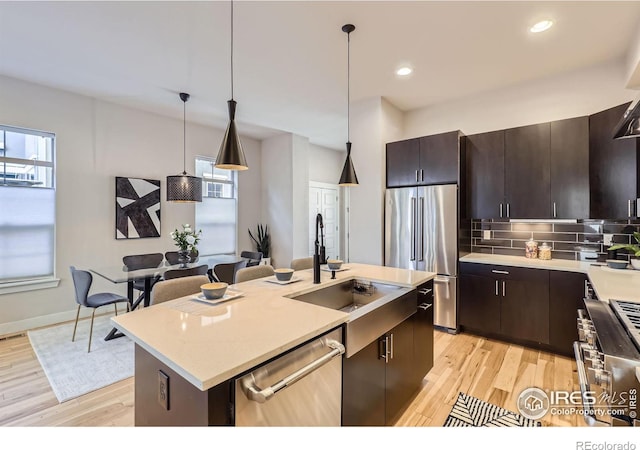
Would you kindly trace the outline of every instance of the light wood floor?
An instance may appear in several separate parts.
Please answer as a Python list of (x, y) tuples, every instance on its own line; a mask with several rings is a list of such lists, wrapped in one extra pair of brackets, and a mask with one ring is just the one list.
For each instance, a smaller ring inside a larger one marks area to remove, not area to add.
[[(460, 391), (516, 412), (516, 398), (524, 388), (535, 386), (545, 389), (578, 389), (575, 363), (571, 359), (466, 334), (451, 335), (436, 331), (434, 367), (422, 383), (422, 387), (398, 421), (397, 426), (442, 426)], [(72, 400), (59, 404), (36, 357), (26, 335), (0, 341), (0, 426), (134, 426), (134, 377), (130, 378)], [(545, 426), (575, 426), (584, 424), (579, 416), (561, 417), (547, 415), (541, 420)]]

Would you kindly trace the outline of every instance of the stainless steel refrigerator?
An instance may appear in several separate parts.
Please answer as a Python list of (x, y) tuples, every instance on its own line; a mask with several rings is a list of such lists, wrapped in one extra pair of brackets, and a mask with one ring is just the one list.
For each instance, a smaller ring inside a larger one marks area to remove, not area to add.
[(385, 208), (385, 266), (433, 272), (437, 273), (434, 283), (434, 325), (450, 332), (457, 332), (457, 269), (458, 249), (457, 184), (418, 187), (392, 188), (386, 190)]

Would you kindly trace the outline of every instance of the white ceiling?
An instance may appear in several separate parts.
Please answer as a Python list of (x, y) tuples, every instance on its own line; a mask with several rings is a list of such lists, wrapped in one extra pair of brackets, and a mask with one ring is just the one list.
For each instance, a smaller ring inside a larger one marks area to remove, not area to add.
[[(351, 101), (382, 95), (401, 110), (406, 111), (611, 61), (621, 61), (631, 48), (640, 24), (640, 2), (549, 2), (419, 1), (401, 2), (283, 1), (235, 1), (234, 40), (235, 98), (238, 102), (237, 122), (241, 133), (261, 139), (281, 130), (309, 137), (314, 144), (343, 149), (346, 138), (347, 92), (347, 39), (340, 27), (347, 22), (357, 26), (351, 37)], [(177, 92), (188, 92), (192, 96), (187, 107), (188, 120), (223, 128), (227, 121), (227, 101), (230, 95), (230, 1), (55, 2), (0, 2), (0, 73), (172, 117), (182, 118), (182, 107)], [(552, 18), (556, 25), (546, 33), (531, 35), (527, 28), (540, 18)], [(408, 79), (400, 80), (393, 71), (405, 61), (416, 69)]]

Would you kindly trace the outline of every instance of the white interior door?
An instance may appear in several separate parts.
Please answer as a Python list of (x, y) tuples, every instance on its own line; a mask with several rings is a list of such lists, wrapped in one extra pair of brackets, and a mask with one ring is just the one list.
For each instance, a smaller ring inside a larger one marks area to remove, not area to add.
[(339, 224), (339, 192), (337, 186), (323, 183), (311, 182), (309, 190), (309, 255), (314, 255), (315, 229), (315, 224), (316, 216), (319, 212), (323, 216), (325, 253), (328, 258), (340, 259)]

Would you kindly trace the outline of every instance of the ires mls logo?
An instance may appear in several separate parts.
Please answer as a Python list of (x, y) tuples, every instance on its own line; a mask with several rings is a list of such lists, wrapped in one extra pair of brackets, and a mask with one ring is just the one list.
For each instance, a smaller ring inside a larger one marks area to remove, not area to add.
[(548, 393), (537, 387), (532, 387), (522, 391), (517, 400), (517, 407), (521, 415), (527, 418), (535, 420), (545, 416), (549, 411), (553, 415), (561, 415), (584, 414), (600, 416), (627, 416), (632, 419), (637, 417), (636, 407), (637, 403), (637, 389), (631, 389), (627, 392), (614, 393), (601, 392), (599, 396), (593, 391), (552, 391)]

